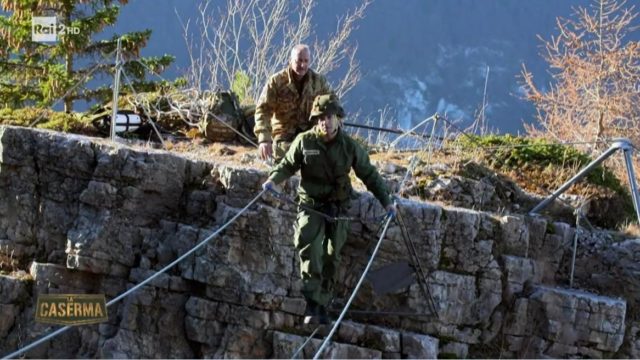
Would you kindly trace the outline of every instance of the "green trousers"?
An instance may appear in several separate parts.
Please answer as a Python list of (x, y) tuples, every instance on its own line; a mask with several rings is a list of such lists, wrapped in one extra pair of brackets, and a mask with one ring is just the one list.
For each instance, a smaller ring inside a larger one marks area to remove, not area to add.
[(294, 239), (295, 245), (299, 253), (302, 284), (302, 293), (306, 298), (324, 306), (332, 299), (336, 273), (341, 259), (340, 253), (346, 241), (350, 225), (348, 220), (330, 221), (318, 214), (304, 209), (300, 209), (297, 216)]

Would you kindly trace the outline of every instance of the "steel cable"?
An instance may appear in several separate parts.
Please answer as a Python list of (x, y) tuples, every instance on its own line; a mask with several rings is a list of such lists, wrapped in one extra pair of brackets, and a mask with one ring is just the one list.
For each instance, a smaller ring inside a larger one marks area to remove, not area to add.
[[(105, 305), (108, 307), (116, 303), (134, 292), (168, 270), (205, 245), (212, 239), (225, 229), (253, 205), (267, 190), (263, 190), (242, 209), (228, 221), (219, 228), (212, 234), (177, 259), (138, 284), (110, 301)], [(18, 356), (53, 338), (71, 328), (71, 326), (65, 326), (53, 332), (10, 354), (3, 356), (3, 359), (10, 359)]]
[(393, 215), (388, 217), (385, 223), (381, 236), (380, 236), (372, 254), (358, 282), (339, 317), (336, 321), (334, 325), (316, 353), (313, 358), (314, 360), (318, 359), (329, 342), (337, 329), (349, 308), (364, 280), (370, 268), (382, 242), (385, 236), (391, 221), (393, 219)]

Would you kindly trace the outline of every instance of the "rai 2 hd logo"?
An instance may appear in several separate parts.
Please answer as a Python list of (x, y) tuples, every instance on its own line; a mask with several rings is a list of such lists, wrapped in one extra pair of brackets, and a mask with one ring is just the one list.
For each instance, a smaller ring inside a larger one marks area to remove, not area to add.
[(60, 36), (70, 34), (74, 34), (76, 35), (80, 33), (79, 27), (69, 26), (66, 24), (58, 23), (56, 16), (34, 16), (32, 19), (32, 41), (37, 42), (57, 42)]

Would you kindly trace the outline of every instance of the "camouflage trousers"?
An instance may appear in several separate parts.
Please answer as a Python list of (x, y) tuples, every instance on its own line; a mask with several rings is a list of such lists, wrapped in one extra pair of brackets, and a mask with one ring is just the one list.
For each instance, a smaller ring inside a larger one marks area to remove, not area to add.
[(341, 260), (340, 252), (346, 241), (350, 225), (348, 220), (330, 221), (318, 214), (301, 208), (298, 213), (295, 226), (294, 243), (299, 253), (303, 295), (309, 300), (313, 301), (320, 305), (327, 306), (333, 296), (333, 291), (335, 283), (335, 276)]

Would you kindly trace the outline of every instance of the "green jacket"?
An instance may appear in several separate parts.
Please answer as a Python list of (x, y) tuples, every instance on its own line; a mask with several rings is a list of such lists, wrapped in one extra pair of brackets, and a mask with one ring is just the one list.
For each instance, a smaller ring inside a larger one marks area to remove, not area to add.
[(288, 142), (301, 130), (309, 130), (314, 124), (310, 123), (309, 116), (314, 98), (318, 95), (332, 93), (329, 84), (324, 76), (309, 69), (307, 73), (305, 82), (301, 94), (299, 94), (292, 77), (290, 67), (287, 68), (271, 76), (269, 80), (263, 89), (256, 107), (254, 132), (258, 138), (259, 142), (270, 142), (273, 138), (277, 140), (290, 138)]
[(282, 161), (273, 168), (270, 174), (270, 180), (277, 184), (295, 174), (298, 168), (301, 172), (301, 180), (298, 191), (298, 195), (302, 204), (315, 205), (334, 202), (344, 206), (349, 202), (353, 192), (349, 175), (351, 168), (355, 171), (356, 176), (362, 180), (369, 191), (371, 191), (384, 207), (391, 203), (391, 199), (385, 183), (375, 168), (370, 162), (368, 154), (358, 143), (341, 130), (330, 143), (325, 143), (314, 127), (296, 137)]

